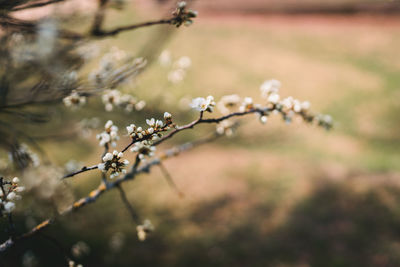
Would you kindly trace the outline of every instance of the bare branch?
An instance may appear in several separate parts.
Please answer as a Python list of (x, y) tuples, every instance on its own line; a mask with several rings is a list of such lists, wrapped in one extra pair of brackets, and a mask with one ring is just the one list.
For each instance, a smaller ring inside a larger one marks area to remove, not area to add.
[(177, 194), (180, 198), (182, 198), (184, 197), (184, 193), (181, 191), (179, 189), (176, 184), (172, 178), (172, 177), (168, 171), (162, 163), (160, 161), (159, 165), (160, 169), (166, 180), (168, 184)]
[(107, 6), (108, 0), (98, 0), (99, 2), (98, 8), (95, 14), (93, 23), (91, 31), (92, 36), (93, 35), (97, 35), (103, 31), (101, 30), (105, 16), (106, 4)]
[(167, 24), (171, 24), (173, 20), (173, 18), (169, 19), (164, 19), (153, 21), (146, 22), (137, 24), (133, 24), (131, 25), (118, 27), (114, 29), (106, 31), (100, 29), (96, 32), (92, 31), (92, 35), (97, 37), (114, 36), (122, 32), (127, 31), (134, 30), (140, 28), (156, 25)]
[(62, 177), (62, 179), (64, 179), (69, 178), (84, 172), (96, 169), (98, 169), (98, 166), (96, 165), (94, 165), (90, 167), (83, 166), (81, 170), (68, 174)]
[(134, 222), (138, 225), (140, 224), (140, 219), (137, 213), (129, 202), (129, 200), (128, 200), (125, 192), (123, 189), (121, 184), (120, 183), (117, 187), (117, 190), (118, 188), (122, 200), (125, 206), (129, 212)]
[(18, 6), (14, 7), (11, 11), (18, 11), (28, 9), (41, 7), (57, 3), (65, 1), (66, 0), (49, 0), (47, 1), (38, 1), (30, 3), (28, 3)]

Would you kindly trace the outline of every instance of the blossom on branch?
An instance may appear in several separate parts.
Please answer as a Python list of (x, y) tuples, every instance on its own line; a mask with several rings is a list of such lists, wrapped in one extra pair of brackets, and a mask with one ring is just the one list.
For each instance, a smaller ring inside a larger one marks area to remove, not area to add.
[(96, 137), (99, 141), (99, 145), (102, 146), (104, 146), (110, 144), (114, 147), (116, 146), (116, 141), (120, 140), (119, 139), (118, 132), (118, 127), (114, 125), (112, 121), (110, 120), (108, 120), (105, 125), (105, 131), (97, 135)]
[(125, 168), (129, 163), (129, 161), (125, 159), (126, 160), (122, 160), (123, 154), (122, 152), (118, 152), (117, 150), (114, 150), (113, 153), (106, 153), (104, 157), (102, 159), (103, 163), (98, 164), (98, 169), (102, 171), (102, 172), (106, 172), (109, 170), (111, 170), (110, 178), (118, 177), (121, 173), (126, 173), (126, 169)]
[(8, 214), (12, 212), (15, 208), (16, 207), (15, 202), (16, 200), (20, 200), (22, 198), (18, 193), (25, 191), (25, 187), (19, 185), (20, 181), (19, 177), (14, 177), (11, 181), (7, 181), (2, 176), (0, 179), (0, 214)]
[(190, 105), (190, 107), (198, 111), (204, 111), (213, 112), (213, 110), (216, 104), (214, 101), (214, 97), (212, 96), (208, 96), (207, 98), (199, 97), (193, 99)]

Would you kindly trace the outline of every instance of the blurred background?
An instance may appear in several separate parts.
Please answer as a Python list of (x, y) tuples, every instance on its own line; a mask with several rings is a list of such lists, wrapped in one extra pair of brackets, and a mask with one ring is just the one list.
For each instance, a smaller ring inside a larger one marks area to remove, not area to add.
[[(44, 109), (55, 108), (46, 124), (20, 125), (37, 137), (38, 148), (31, 147), (42, 159), (65, 169), (66, 164), (95, 165), (102, 151), (95, 137), (107, 120), (112, 119), (123, 133), (126, 125), (133, 123), (144, 125), (146, 117), (160, 118), (164, 111), (169, 111), (180, 125), (194, 119), (197, 113), (187, 110), (187, 101), (194, 97), (212, 95), (217, 99), (228, 94), (253, 97), (257, 103), (261, 101), (259, 88), (263, 81), (274, 78), (282, 82), (281, 97), (289, 96), (310, 101), (312, 110), (331, 114), (335, 122), (334, 129), (328, 132), (301, 122), (286, 125), (278, 116), (270, 118), (266, 125), (260, 125), (256, 117), (249, 117), (233, 137), (202, 146), (165, 162), (166, 167), (185, 197), (180, 199), (168, 185), (159, 168), (124, 185), (129, 200), (142, 218), (149, 218), (155, 226), (155, 232), (144, 242), (138, 241), (136, 227), (116, 191), (111, 191), (79, 212), (65, 217), (42, 233), (59, 241), (57, 246), (40, 235), (24, 241), (1, 257), (3, 266), (65, 266), (64, 251), (85, 266), (391, 266), (400, 266), (400, 8), (399, 1), (359, 0), (309, 0), (305, 1), (279, 0), (198, 0), (187, 3), (200, 14), (191, 26), (178, 29), (166, 25), (126, 32), (114, 37), (93, 41), (97, 55), (79, 71), (79, 77), (85, 77), (97, 66), (102, 55), (115, 47), (132, 56), (143, 56), (149, 59), (148, 67), (134, 82), (123, 84), (119, 89), (146, 101), (146, 108), (127, 114), (121, 110), (105, 112), (100, 100), (89, 101), (89, 105), (75, 112), (50, 102)], [(54, 213), (53, 201), (66, 203), (85, 195), (99, 183), (98, 173), (87, 173), (69, 180), (59, 188), (48, 181), (45, 192), (29, 192), (18, 206), (16, 224), (20, 233)], [(53, 15), (70, 28), (80, 30), (88, 28), (96, 2), (67, 1), (53, 6), (17, 12), (15, 16), (26, 19)], [(124, 9), (107, 11), (106, 28), (168, 16), (175, 2), (165, 1), (136, 0), (126, 2)], [(157, 150), (199, 138), (212, 131), (215, 127), (206, 125), (198, 130), (184, 133)], [(97, 117), (91, 130), (82, 135), (70, 133), (76, 122)], [(191, 63), (182, 76), (173, 73), (174, 62), (187, 56)], [(44, 199), (38, 200), (37, 195), (67, 190), (71, 193)], [(55, 171), (42, 169), (40, 175), (51, 176)], [(120, 148), (128, 141), (124, 137), (116, 146)], [(7, 233), (2, 233), (1, 240), (7, 240)], [(6, 227), (7, 220), (2, 220), (1, 227)]]

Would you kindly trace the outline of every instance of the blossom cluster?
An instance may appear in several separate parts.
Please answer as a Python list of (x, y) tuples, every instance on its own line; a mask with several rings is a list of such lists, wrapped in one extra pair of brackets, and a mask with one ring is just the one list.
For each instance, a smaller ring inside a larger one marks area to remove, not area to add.
[(16, 208), (15, 201), (21, 199), (21, 197), (18, 193), (24, 192), (25, 188), (25, 187), (19, 185), (20, 181), (19, 177), (15, 177), (10, 181), (5, 181), (4, 178), (0, 178), (0, 210), (1, 214), (8, 213), (10, 213)]
[(106, 153), (102, 159), (102, 163), (98, 164), (98, 169), (104, 172), (106, 172), (109, 170), (111, 170), (110, 178), (118, 177), (121, 173), (126, 173), (126, 169), (125, 168), (129, 163), (129, 161), (125, 159), (126, 160), (122, 160), (123, 154), (122, 152), (118, 152), (117, 150), (114, 150), (113, 153)]
[[(234, 112), (238, 112), (242, 114), (247, 113), (256, 113), (261, 123), (263, 124), (267, 123), (269, 114), (281, 114), (286, 123), (290, 123), (295, 115), (301, 116), (305, 122), (314, 123), (327, 129), (331, 129), (333, 122), (331, 116), (320, 114), (315, 115), (309, 112), (310, 104), (308, 101), (301, 101), (289, 96), (281, 100), (279, 93), (281, 85), (279, 81), (272, 79), (264, 82), (260, 88), (262, 98), (266, 99), (266, 104), (256, 104), (251, 97), (245, 97), (242, 99), (237, 94), (223, 96), (216, 105), (212, 96), (205, 98), (199, 97), (192, 100), (190, 107), (200, 112), (209, 111), (207, 112), (212, 112), (215, 105), (222, 115), (228, 115)], [(220, 134), (232, 135), (232, 127), (234, 123), (227, 119), (221, 121), (217, 126), (217, 133)]]
[(82, 106), (86, 103), (86, 97), (75, 90), (73, 90), (70, 95), (64, 98), (63, 101), (65, 105), (66, 106), (75, 109)]
[(137, 76), (138, 73), (146, 66), (147, 62), (144, 58), (133, 58), (125, 53), (125, 51), (121, 50), (116, 47), (112, 47), (110, 52), (106, 54), (101, 58), (100, 63), (98, 69), (93, 70), (89, 75), (88, 79), (96, 89), (97, 88), (105, 89), (110, 88), (114, 88), (118, 83), (125, 82)]
[(213, 96), (208, 96), (207, 98), (199, 97), (193, 99), (190, 105), (190, 107), (198, 111), (203, 112), (205, 111), (212, 112), (216, 104)]
[(185, 1), (182, 1), (178, 2), (177, 7), (173, 13), (174, 18), (171, 22), (171, 24), (176, 25), (174, 26), (179, 27), (183, 24), (186, 26), (190, 26), (193, 22), (193, 18), (197, 17), (198, 13), (195, 11), (186, 8), (187, 5)]
[(14, 151), (9, 153), (9, 157), (10, 161), (17, 165), (21, 169), (23, 169), (29, 166), (38, 167), (40, 164), (40, 160), (39, 156), (30, 149), (27, 145), (23, 143), (23, 144), (19, 145)]
[(185, 78), (187, 70), (191, 65), (191, 59), (188, 57), (184, 56), (180, 58), (173, 64), (173, 68), (168, 74), (168, 81), (175, 84), (181, 82)]
[[(134, 109), (139, 110), (143, 109), (146, 103), (142, 100), (140, 101), (133, 96), (128, 94), (124, 94), (115, 88), (121, 83), (133, 78), (144, 68), (147, 63), (143, 58), (138, 58), (132, 59), (123, 51), (116, 47), (112, 47), (110, 52), (103, 56), (100, 61), (99, 68), (93, 71), (89, 75), (89, 82), (93, 85), (96, 90), (101, 92), (101, 99), (105, 106), (105, 111), (112, 111), (114, 107), (120, 107), (129, 112), (133, 111)], [(74, 89), (68, 96), (63, 99), (64, 104), (68, 107), (75, 109), (82, 106), (87, 102), (85, 94), (98, 94), (95, 92), (89, 91), (85, 93), (82, 88), (81, 93)], [(76, 71), (75, 73), (75, 83), (77, 80)]]
[[(145, 156), (150, 157), (154, 156), (155, 146), (153, 146), (153, 142), (160, 139), (162, 136), (162, 132), (167, 131), (173, 125), (171, 113), (165, 112), (164, 115), (164, 121), (152, 118), (145, 121), (148, 126), (147, 129), (140, 126), (136, 126), (135, 124), (131, 124), (126, 127), (128, 135), (132, 140), (131, 144), (126, 149), (130, 146), (132, 146), (130, 150), (135, 153), (140, 160), (144, 160)], [(115, 150), (113, 153), (106, 153), (102, 159), (102, 163), (98, 164), (98, 169), (104, 172), (111, 170), (110, 178), (118, 177), (122, 173), (126, 173), (125, 167), (129, 164), (129, 160), (122, 160), (123, 153)], [(116, 142), (119, 138), (118, 133), (118, 127), (114, 125), (110, 119), (105, 125), (105, 131), (97, 135), (97, 137), (101, 146), (105, 146), (109, 144), (116, 147)]]
[(161, 120), (157, 120), (153, 118), (149, 119), (146, 119), (146, 122), (149, 127), (145, 130), (141, 127), (136, 127), (136, 125), (132, 124), (126, 127), (129, 136), (133, 139), (134, 143), (131, 149), (132, 153), (133, 152), (139, 153), (138, 154), (139, 159), (144, 160), (145, 156), (151, 157), (154, 155), (154, 151), (157, 149), (153, 145), (152, 147), (153, 141), (159, 140), (162, 136), (162, 132), (168, 130), (172, 124), (172, 115), (166, 111), (164, 114), (164, 122)]
[(119, 139), (118, 132), (118, 127), (114, 125), (112, 121), (110, 120), (108, 120), (105, 125), (105, 131), (104, 131), (96, 136), (96, 137), (99, 141), (99, 145), (102, 146), (104, 146), (110, 144), (114, 147), (116, 146), (116, 141), (120, 140)]
[(142, 100), (138, 101), (137, 98), (133, 97), (132, 95), (126, 94), (122, 94), (119, 90), (115, 89), (109, 89), (105, 90), (102, 96), (102, 101), (105, 106), (105, 110), (108, 111), (112, 111), (114, 107), (114, 106), (124, 108), (126, 112), (130, 112), (135, 109), (139, 111), (140, 110), (141, 110), (145, 107), (146, 103)]
[(150, 220), (146, 219), (147, 220), (144, 220), (143, 224), (139, 225), (136, 227), (139, 240), (142, 241), (146, 240), (148, 234), (154, 231), (154, 227)]

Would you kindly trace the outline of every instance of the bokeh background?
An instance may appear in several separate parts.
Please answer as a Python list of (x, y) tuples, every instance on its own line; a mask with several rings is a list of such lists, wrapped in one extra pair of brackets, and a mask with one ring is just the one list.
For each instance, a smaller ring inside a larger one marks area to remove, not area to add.
[[(249, 117), (234, 137), (207, 144), (165, 162), (166, 167), (186, 197), (180, 198), (168, 186), (160, 170), (156, 168), (148, 175), (141, 176), (124, 186), (129, 199), (141, 217), (151, 219), (157, 230), (143, 243), (138, 240), (135, 226), (120, 199), (117, 191), (111, 191), (79, 212), (63, 218), (43, 233), (58, 240), (64, 250), (85, 266), (363, 266), (400, 266), (400, 22), (398, 2), (350, 0), (330, 1), (311, 0), (305, 1), (280, 0), (224, 1), (198, 0), (189, 4), (200, 13), (193, 26), (177, 29), (167, 26), (157, 26), (124, 33), (116, 37), (95, 42), (101, 53), (115, 46), (133, 55), (154, 58), (150, 65), (134, 84), (126, 84), (121, 89), (147, 101), (145, 110), (128, 115), (122, 112), (104, 113), (99, 103), (90, 103), (90, 109), (74, 112), (65, 109), (62, 114), (77, 120), (97, 116), (102, 123), (112, 118), (122, 130), (129, 123), (143, 124), (150, 115), (160, 117), (165, 110), (171, 112), (180, 124), (195, 119), (196, 113), (185, 110), (185, 98), (212, 95), (217, 99), (223, 95), (235, 93), (261, 101), (259, 87), (264, 80), (275, 78), (283, 83), (281, 94), (311, 101), (313, 110), (331, 114), (335, 122), (334, 130), (328, 132), (297, 121), (287, 126), (279, 117), (271, 117), (266, 125), (261, 125), (255, 117)], [(65, 260), (59, 247), (40, 235), (23, 242), (3, 256), (3, 266), (65, 266)], [(101, 151), (95, 138), (98, 128), (87, 140), (79, 137), (47, 139), (40, 144), (53, 163), (63, 166), (72, 158), (84, 164), (97, 163)], [(105, 25), (109, 27), (166, 16), (172, 7), (169, 1), (130, 1), (122, 11), (110, 10)], [(159, 64), (157, 59), (162, 50), (169, 50), (174, 61), (183, 56), (190, 57), (192, 64), (181, 83), (170, 83), (167, 78), (169, 70)], [(27, 228), (26, 216), (37, 223), (51, 214), (51, 208), (31, 198), (23, 202), (31, 208), (28, 213), (22, 209), (16, 220), (19, 231)], [(74, 199), (85, 195), (100, 182), (97, 174), (88, 174), (67, 181)], [(164, 148), (203, 136), (215, 128), (202, 125), (199, 130), (185, 133), (168, 143)], [(58, 5), (55, 9), (36, 10), (20, 16), (40, 16), (44, 14), (62, 12)], [(71, 27), (80, 29), (85, 18), (81, 9), (76, 15), (76, 21), (66, 21)], [(97, 64), (95, 60), (82, 71), (82, 76)], [(47, 127), (56, 127), (61, 119), (56, 117)], [(70, 125), (63, 125), (63, 132), (69, 133)]]

